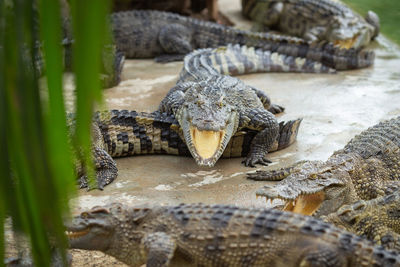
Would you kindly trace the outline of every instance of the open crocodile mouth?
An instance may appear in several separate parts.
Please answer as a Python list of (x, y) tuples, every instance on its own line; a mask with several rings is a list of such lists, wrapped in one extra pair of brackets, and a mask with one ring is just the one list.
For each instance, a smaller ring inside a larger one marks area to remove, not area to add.
[(353, 47), (357, 41), (359, 36), (359, 33), (351, 38), (340, 40), (336, 40), (333, 42), (335, 46), (339, 46), (341, 48), (349, 49)]
[(84, 236), (89, 233), (89, 229), (84, 229), (86, 230), (78, 231), (66, 231), (65, 233), (69, 239), (74, 239), (79, 238), (83, 236)]
[(314, 214), (318, 209), (325, 199), (325, 193), (322, 191), (316, 193), (310, 194), (300, 195), (295, 199), (294, 200), (288, 199), (284, 199), (279, 197), (273, 198), (267, 198), (269, 197), (263, 195), (263, 197), (265, 197), (267, 202), (271, 200), (278, 199), (283, 200), (285, 203), (283, 210), (310, 216)]
[(212, 158), (217, 154), (221, 147), (226, 131), (222, 130), (218, 131), (209, 131), (205, 130), (203, 131), (191, 126), (190, 131), (191, 138), (195, 149), (197, 153), (202, 159), (205, 163), (206, 161)]

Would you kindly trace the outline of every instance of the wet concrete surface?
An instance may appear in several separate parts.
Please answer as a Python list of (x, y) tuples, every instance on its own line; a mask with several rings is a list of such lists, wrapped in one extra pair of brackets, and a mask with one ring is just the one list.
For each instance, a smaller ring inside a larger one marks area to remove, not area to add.
[[(380, 121), (400, 115), (400, 49), (382, 36), (371, 46), (376, 52), (375, 66), (365, 69), (340, 72), (334, 75), (261, 73), (239, 76), (243, 81), (268, 93), (272, 101), (286, 108), (285, 112), (277, 119), (284, 120), (303, 118), (297, 142), (288, 148), (281, 151), (272, 153), (267, 157), (274, 162), (267, 167), (248, 168), (241, 164), (242, 159), (220, 159), (213, 168), (199, 167), (192, 158), (158, 155), (130, 157), (117, 159), (119, 177), (102, 191), (94, 190), (87, 192), (81, 189), (78, 197), (73, 200), (75, 213), (83, 209), (115, 201), (133, 204), (149, 203), (166, 204), (176, 204), (184, 202), (225, 203), (256, 207), (266, 207), (265, 201), (255, 196), (255, 190), (265, 183), (247, 180), (244, 174), (261, 169), (271, 169), (287, 166), (299, 160), (326, 160), (334, 150), (342, 148), (353, 136)], [(150, 112), (156, 109), (159, 103), (176, 81), (183, 63), (179, 62), (164, 64), (157, 64), (152, 60), (128, 60), (125, 64), (121, 85), (104, 91), (105, 107), (112, 109), (129, 109)], [(224, 0), (218, 3), (227, 9), (220, 9), (240, 27), (248, 29), (250, 24), (240, 17), (240, 1), (232, 2)]]

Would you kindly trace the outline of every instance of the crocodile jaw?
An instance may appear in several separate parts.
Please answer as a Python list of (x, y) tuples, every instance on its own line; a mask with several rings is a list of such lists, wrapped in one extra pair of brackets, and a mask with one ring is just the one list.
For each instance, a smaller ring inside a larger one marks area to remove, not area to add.
[(84, 236), (88, 234), (90, 230), (88, 229), (84, 229), (80, 231), (66, 231), (65, 234), (67, 235), (68, 239), (72, 240), (83, 237)]
[(182, 129), (183, 136), (186, 144), (191, 154), (199, 166), (204, 166), (213, 167), (224, 151), (229, 141), (237, 130), (239, 121), (238, 116), (236, 112), (232, 112), (225, 125), (224, 129), (216, 131), (208, 130), (201, 130), (191, 124), (190, 120), (187, 117), (187, 111), (183, 109), (182, 114), (177, 116)]
[(292, 201), (287, 201), (285, 206), (283, 210), (310, 216), (314, 214), (316, 212), (323, 202), (325, 198), (325, 196), (324, 192), (320, 192), (306, 195), (302, 195), (296, 198), (296, 200)]
[[(288, 177), (274, 185), (265, 185), (256, 191), (257, 196), (265, 197), (267, 201), (276, 199), (283, 200), (286, 204), (283, 210), (299, 213), (306, 215), (316, 215), (331, 210), (335, 210), (337, 205), (341, 205), (345, 196), (353, 192), (350, 185), (352, 180), (343, 164), (348, 163), (347, 161), (341, 162), (341, 157), (335, 161), (335, 157), (331, 157), (331, 163), (313, 162), (309, 162), (305, 164), (298, 170), (289, 175)], [(330, 166), (334, 163), (343, 167), (339, 168)]]
[(218, 131), (208, 131), (204, 130), (204, 131), (198, 129), (194, 127), (190, 127), (190, 134), (193, 141), (194, 148), (195, 148), (199, 156), (206, 161), (210, 160), (218, 151), (221, 146), (222, 140), (226, 133), (224, 130)]
[(334, 43), (335, 46), (339, 46), (340, 48), (349, 49), (353, 47), (358, 39), (358, 35), (354, 36), (354, 37), (342, 40), (335, 40)]
[(334, 45), (339, 47), (341, 48), (348, 49), (352, 48), (359, 49), (369, 44), (370, 40), (372, 39), (371, 32), (373, 32), (373, 28), (362, 28), (364, 29), (360, 29), (359, 33), (357, 33), (350, 37), (346, 38), (336, 38), (332, 40), (331, 40), (334, 44)]
[[(80, 217), (75, 217), (71, 222), (66, 224), (66, 229), (65, 233), (68, 239), (69, 244), (70, 248), (84, 249), (89, 250), (96, 250), (105, 251), (109, 248), (110, 244), (113, 234), (113, 230), (105, 226), (107, 222), (97, 219), (84, 219)], [(97, 223), (92, 223), (94, 221)]]
[(92, 229), (90, 227), (86, 227), (86, 228), (70, 226), (69, 228), (67, 225), (67, 231), (66, 229), (65, 233), (69, 241), (70, 248), (87, 249), (91, 250), (92, 249), (97, 249), (94, 247), (92, 247), (93, 242), (92, 237), (93, 239), (91, 232)]

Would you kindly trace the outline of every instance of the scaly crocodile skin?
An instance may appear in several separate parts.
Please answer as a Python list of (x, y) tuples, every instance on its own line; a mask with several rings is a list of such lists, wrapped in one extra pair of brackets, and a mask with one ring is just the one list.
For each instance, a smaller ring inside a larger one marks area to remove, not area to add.
[(251, 47), (236, 45), (229, 45), (224, 47), (201, 49), (196, 50), (185, 57), (183, 68), (176, 86), (170, 90), (159, 106), (159, 111), (174, 115), (182, 128), (185, 141), (192, 155), (198, 164), (202, 166), (213, 166), (222, 154), (232, 135), (244, 128), (254, 129), (258, 132), (252, 143), (251, 148), (244, 164), (253, 167), (257, 164), (267, 165), (269, 161), (265, 156), (277, 133), (277, 123), (273, 114), (283, 112), (283, 107), (272, 104), (265, 92), (248, 85), (238, 79), (227, 75), (261, 72), (296, 72), (333, 73), (335, 70), (314, 61), (298, 57), (294, 57)]
[(359, 15), (354, 12), (343, 3), (338, 1), (324, 0), (242, 0), (242, 12), (245, 17), (249, 18), (261, 26), (273, 29), (314, 42), (324, 40), (331, 42), (344, 48), (354, 48), (358, 49), (367, 45), (379, 32), (379, 18), (374, 12), (369, 11), (365, 20)]
[[(108, 111), (95, 112), (92, 129), (93, 143), (93, 150), (98, 182), (98, 187), (101, 189), (106, 185), (112, 182), (117, 176), (118, 170), (115, 162), (112, 158), (146, 154), (170, 154), (174, 155), (191, 156), (185, 143), (181, 137), (181, 130), (175, 118), (172, 116), (158, 112), (148, 113), (125, 110), (112, 110)], [(257, 132), (249, 129), (244, 129), (243, 131), (237, 132), (224, 151), (223, 156), (225, 158), (246, 156), (249, 151), (251, 142)], [(284, 122), (280, 122), (279, 127), (279, 134), (270, 149), (271, 152), (285, 148), (294, 142), (296, 139), (301, 119)], [(80, 178), (80, 186), (84, 187), (88, 186), (84, 172), (81, 169)]]
[(240, 30), (214, 23), (181, 16), (168, 12), (138, 10), (132, 11), (113, 13), (111, 17), (115, 42), (118, 48), (123, 52), (127, 58), (144, 58), (155, 57), (160, 61), (182, 60), (185, 55), (198, 48), (216, 47), (231, 44), (245, 45), (295, 57), (301, 57), (321, 63), (331, 68), (340, 70), (367, 67), (373, 64), (375, 54), (371, 51), (357, 51), (353, 49), (344, 49), (334, 48), (333, 44), (325, 42), (312, 44), (298, 38), (284, 36), (268, 33), (256, 33)]
[(292, 213), (269, 209), (254, 209), (225, 205), (183, 204), (176, 206), (151, 206), (129, 207), (114, 203), (106, 206), (96, 207), (77, 216), (66, 226), (71, 248), (102, 251), (131, 266), (168, 266), (180, 261), (181, 266), (326, 266), (400, 266), (400, 256), (381, 247), (373, 246), (372, 242), (366, 240), (314, 218)]
[[(347, 212), (365, 205), (356, 204), (351, 208), (342, 206), (352, 204), (357, 201), (372, 201), (364, 204), (373, 207), (378, 211), (374, 212), (372, 208), (357, 215), (364, 218), (362, 222), (355, 220), (349, 224), (357, 224), (358, 229), (347, 225), (347, 229), (371, 238), (377, 242), (387, 246), (399, 248), (400, 244), (397, 236), (400, 232), (397, 225), (400, 221), (397, 210), (389, 207), (389, 201), (398, 199), (397, 192), (400, 188), (400, 116), (373, 126), (356, 136), (341, 150), (337, 151), (325, 162), (305, 162), (289, 170), (285, 169), (272, 172), (259, 172), (249, 175), (249, 178), (259, 180), (276, 180), (286, 178), (274, 186), (265, 186), (257, 191), (258, 195), (271, 199), (284, 199), (287, 203), (284, 209), (309, 215), (320, 216), (338, 212), (334, 217), (345, 217)], [(386, 208), (395, 223), (388, 225), (385, 221), (386, 215), (379, 216), (379, 212), (385, 212)], [(382, 234), (387, 227), (391, 228), (391, 233), (396, 232), (396, 235)], [(376, 203), (385, 203), (386, 207), (381, 206)], [(367, 224), (366, 220), (373, 221)]]

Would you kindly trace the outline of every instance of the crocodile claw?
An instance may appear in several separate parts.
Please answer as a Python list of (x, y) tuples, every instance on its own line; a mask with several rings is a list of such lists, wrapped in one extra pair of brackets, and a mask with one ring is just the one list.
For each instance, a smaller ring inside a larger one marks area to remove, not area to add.
[(89, 185), (88, 180), (88, 179), (87, 175), (84, 175), (79, 178), (79, 188), (81, 189), (86, 188), (87, 191), (89, 191), (93, 189), (97, 189), (102, 190), (104, 189), (104, 185), (105, 187), (109, 182), (107, 183), (106, 179), (99, 179), (98, 177), (96, 185)]
[(87, 176), (85, 175), (82, 176), (78, 179), (79, 183), (79, 187), (80, 189), (85, 188), (89, 187), (88, 186), (87, 180)]
[(250, 167), (256, 167), (256, 164), (265, 165), (263, 166), (268, 166), (269, 163), (271, 163), (273, 162), (264, 157), (258, 158), (257, 158), (253, 156), (249, 156), (244, 160), (241, 162), (244, 163), (245, 166)]
[(277, 114), (282, 112), (286, 109), (285, 108), (279, 105), (275, 104), (271, 104), (271, 105), (268, 110), (269, 111), (274, 114)]

